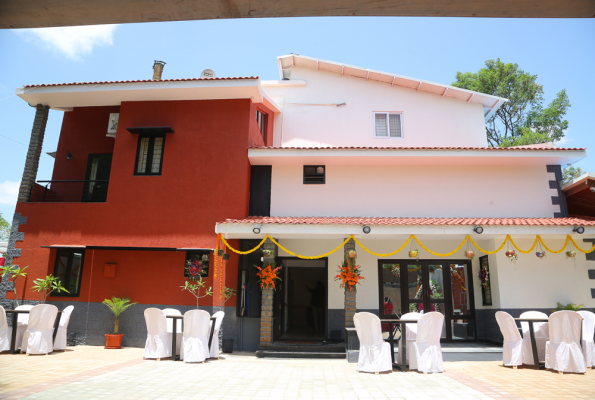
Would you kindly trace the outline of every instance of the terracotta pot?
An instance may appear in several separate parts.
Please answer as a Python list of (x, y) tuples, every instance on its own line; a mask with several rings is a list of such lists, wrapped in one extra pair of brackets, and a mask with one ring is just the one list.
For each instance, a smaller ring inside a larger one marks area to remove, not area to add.
[(348, 255), (351, 258), (356, 258), (357, 254), (355, 250), (349, 250)]
[(106, 338), (106, 344), (105, 349), (120, 349), (121, 347), (122, 339), (124, 335), (125, 334), (105, 334)]
[(465, 256), (468, 258), (473, 258), (474, 256), (474, 251), (465, 251)]

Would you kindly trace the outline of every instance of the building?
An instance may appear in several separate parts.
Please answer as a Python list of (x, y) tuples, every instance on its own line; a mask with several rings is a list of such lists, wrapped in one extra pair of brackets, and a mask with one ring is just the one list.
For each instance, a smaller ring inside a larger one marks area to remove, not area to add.
[[(280, 81), (262, 81), (255, 77), (99, 82), (27, 86), (16, 91), (20, 97), (38, 108), (7, 255), (18, 265), (29, 265), (30, 278), (53, 273), (62, 278), (72, 294), (49, 296), (60, 307), (76, 304), (70, 328), (82, 342), (101, 345), (112, 324), (102, 300), (113, 295), (139, 302), (120, 323), (125, 345), (143, 346), (146, 335), (142, 311), (148, 306), (174, 306), (183, 311), (195, 307), (195, 298), (182, 290), (185, 261), (193, 257), (210, 260), (205, 280), (215, 293), (199, 302), (208, 312), (221, 305), (219, 296), (222, 286), (239, 290), (225, 306), (223, 337), (234, 339), (236, 348), (248, 350), (282, 339), (301, 340), (340, 339), (355, 308), (379, 314), (383, 318), (413, 310), (438, 311), (445, 314), (444, 341), (502, 340), (493, 315), (503, 309), (516, 316), (526, 309), (550, 311), (557, 301), (595, 307), (595, 281), (589, 280), (590, 256), (576, 250), (576, 257), (565, 258), (567, 234), (583, 249), (590, 249), (595, 232), (593, 219), (570, 218), (561, 184), (561, 168), (587, 156), (584, 148), (558, 148), (544, 145), (515, 148), (488, 148), (484, 124), (507, 100), (422, 80), (292, 54), (278, 58)], [(35, 179), (48, 107), (65, 111), (51, 182)], [(348, 250), (357, 249), (357, 261), (365, 278), (353, 300), (333, 280)], [(238, 251), (249, 251), (269, 235), (286, 249), (300, 256), (315, 256), (331, 252), (352, 235), (372, 253), (350, 240), (328, 256), (311, 260), (298, 258), (268, 241), (258, 250), (244, 256), (227, 249), (230, 255), (215, 279), (217, 234)], [(273, 295), (262, 296), (254, 266), (274, 260), (281, 266), (281, 283)], [(39, 296), (28, 287), (17, 290), (32, 302)], [(508, 234), (524, 253), (511, 254), (512, 242), (502, 245)], [(478, 273), (489, 270), (489, 285), (481, 285)], [(469, 235), (489, 256), (463, 241)], [(545, 245), (531, 248), (539, 234)], [(418, 258), (409, 258), (409, 250), (419, 250)], [(414, 241), (402, 247), (412, 234), (421, 244)], [(471, 259), (464, 254), (471, 249), (476, 255)]]

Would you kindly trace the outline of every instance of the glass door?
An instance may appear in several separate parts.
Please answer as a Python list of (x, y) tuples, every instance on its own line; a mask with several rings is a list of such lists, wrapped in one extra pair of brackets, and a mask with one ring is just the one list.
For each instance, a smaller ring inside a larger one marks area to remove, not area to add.
[(381, 318), (394, 318), (395, 311), (402, 314), (413, 312), (425, 313), (430, 312), (438, 312), (444, 315), (445, 321), (441, 337), (444, 341), (461, 340), (475, 340), (475, 334), (473, 294), (469, 261), (447, 260), (379, 260), (380, 292), (380, 312)]

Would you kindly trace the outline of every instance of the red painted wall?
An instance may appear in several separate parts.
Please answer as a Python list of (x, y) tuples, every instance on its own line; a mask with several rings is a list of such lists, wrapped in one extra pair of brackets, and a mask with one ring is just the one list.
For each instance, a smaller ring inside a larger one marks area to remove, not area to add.
[[(215, 248), (215, 223), (230, 218), (244, 218), (248, 212), (250, 168), (246, 149), (251, 145), (263, 145), (261, 137), (254, 135), (255, 108), (251, 100), (233, 100), (132, 102), (121, 103), (117, 139), (105, 138), (109, 113), (118, 111), (112, 107), (93, 107), (77, 109), (65, 114), (60, 140), (53, 179), (84, 179), (87, 154), (107, 152), (113, 144), (113, 156), (107, 203), (18, 203), (16, 211), (29, 219), (18, 231), (25, 233), (25, 241), (16, 243), (23, 255), (12, 262), (21, 266), (29, 265), (29, 282), (17, 282), (20, 299), (24, 287), (30, 288), (32, 280), (53, 272), (56, 251), (40, 246), (61, 245), (192, 248)], [(123, 295), (142, 303), (173, 304), (196, 304), (191, 294), (182, 293), (184, 252), (88, 250), (85, 255), (80, 301), (100, 301), (107, 297)], [(130, 134), (125, 127), (170, 126), (176, 133), (166, 135), (161, 176), (133, 176), (139, 135)], [(238, 257), (233, 253), (227, 264), (228, 271), (224, 278), (226, 287), (236, 287)], [(103, 278), (103, 264), (113, 262), (118, 264), (117, 278)], [(216, 288), (215, 298), (218, 302), (219, 281), (213, 282), (213, 270), (206, 283)], [(273, 115), (270, 111), (268, 135), (272, 144)], [(27, 288), (25, 298), (34, 300), (38, 295)], [(63, 156), (70, 151), (74, 160), (66, 161)], [(226, 305), (235, 305), (235, 296)], [(231, 241), (232, 245), (239, 246), (238, 241)]]

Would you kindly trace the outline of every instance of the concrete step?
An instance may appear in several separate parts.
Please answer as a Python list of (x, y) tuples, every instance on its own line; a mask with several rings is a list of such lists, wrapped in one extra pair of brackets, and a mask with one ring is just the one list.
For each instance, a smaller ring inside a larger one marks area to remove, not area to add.
[(306, 353), (310, 352), (317, 353), (338, 353), (345, 354), (345, 348), (344, 344), (338, 345), (310, 345), (288, 344), (276, 343), (272, 345), (259, 345), (257, 350), (268, 351), (291, 352), (299, 352)]
[(341, 353), (337, 352), (315, 352), (309, 351), (305, 352), (295, 351), (277, 351), (261, 350), (257, 350), (255, 355), (259, 358), (298, 358), (321, 359), (345, 359), (346, 357), (345, 352)]

